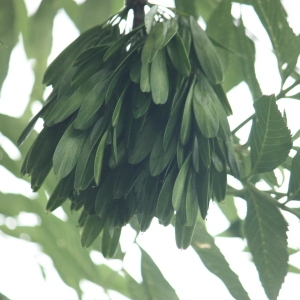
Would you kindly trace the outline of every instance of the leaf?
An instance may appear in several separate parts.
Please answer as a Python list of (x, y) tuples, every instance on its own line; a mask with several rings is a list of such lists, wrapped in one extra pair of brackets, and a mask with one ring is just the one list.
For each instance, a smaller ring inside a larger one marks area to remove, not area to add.
[(156, 124), (154, 124), (154, 120), (150, 119), (148, 119), (142, 129), (142, 130), (138, 131), (133, 147), (130, 147), (128, 155), (128, 162), (131, 164), (137, 164), (141, 162), (150, 152), (152, 148), (153, 143), (155, 142), (157, 130)]
[(167, 45), (167, 52), (169, 56), (172, 63), (177, 71), (183, 76), (189, 76), (191, 71), (191, 66), (187, 51), (183, 43), (183, 41), (178, 33), (176, 33), (174, 37), (171, 39)]
[(92, 90), (99, 80), (99, 74), (96, 74), (90, 78), (83, 84), (71, 95), (65, 95), (57, 101), (53, 108), (47, 116), (46, 122), (47, 126), (52, 126), (63, 121), (78, 109), (82, 104), (84, 100), (89, 94), (90, 90)]
[(214, 107), (216, 111), (216, 114), (219, 120), (219, 127), (218, 136), (224, 140), (230, 139), (231, 133), (226, 113), (220, 101), (217, 96), (208, 80), (204, 77), (202, 77), (198, 80), (201, 80), (201, 84), (202, 90), (201, 89), (202, 97), (208, 99), (205, 101), (210, 102), (212, 102)]
[(205, 74), (211, 83), (215, 84), (223, 82), (223, 73), (221, 63), (219, 59), (218, 55), (213, 45), (209, 39), (206, 34), (194, 18), (190, 15), (190, 24), (192, 35), (194, 48), (199, 62)]
[(299, 174), (300, 166), (300, 155), (299, 150), (296, 155), (294, 157), (292, 161), (290, 178), (289, 182), (288, 193), (288, 199), (291, 200), (300, 200), (300, 172)]
[(251, 159), (252, 167), (251, 174), (271, 171), (277, 167), (286, 160), (287, 157), (292, 146), (291, 134), (275, 103), (276, 100), (274, 95), (269, 96), (263, 96), (253, 103), (256, 112), (253, 121), (249, 139), (251, 150)]
[(141, 269), (143, 281), (144, 284), (150, 299), (164, 300), (169, 299), (175, 300), (179, 299), (175, 291), (172, 287), (164, 277), (161, 272), (152, 259), (142, 248), (141, 250), (142, 254), (141, 263)]
[(85, 98), (81, 106), (74, 122), (74, 127), (78, 129), (84, 129), (89, 122), (93, 116), (103, 104), (105, 99), (105, 94), (107, 89), (108, 81), (108, 77), (111, 75), (105, 70), (101, 71), (97, 77), (99, 81), (90, 91)]
[(94, 178), (97, 185), (99, 185), (102, 171), (103, 159), (106, 143), (109, 131), (107, 129), (106, 131), (103, 135), (100, 141), (97, 151), (94, 164)]
[[(45, 254), (49, 255), (53, 261), (54, 266), (62, 279), (65, 283), (76, 290), (79, 296), (82, 292), (78, 283), (84, 278), (103, 287), (117, 291), (126, 297), (131, 297), (127, 289), (125, 279), (120, 275), (108, 267), (103, 265), (95, 265), (91, 259), (90, 253), (78, 245), (79, 235), (77, 224), (77, 216), (71, 213), (68, 207), (64, 206), (65, 212), (68, 216), (68, 222), (63, 221), (52, 214), (45, 214), (46, 198), (44, 191), (38, 195), (40, 199), (36, 200), (29, 199), (23, 196), (14, 194), (0, 194), (0, 201), (1, 213), (7, 215), (15, 216), (24, 211), (34, 213), (38, 215), (42, 225), (36, 226), (18, 226), (13, 230), (9, 230), (5, 225), (0, 227), (2, 231), (19, 239), (21, 233), (25, 233), (29, 235), (32, 242), (41, 246)], [(114, 278), (114, 280), (107, 281), (107, 278)]]
[[(11, 53), (14, 47), (18, 40), (18, 33), (21, 28), (17, 28), (17, 21), (19, 16), (16, 12), (17, 10), (15, 6), (26, 6), (20, 3), (18, 4), (12, 1), (2, 1), (1, 3), (0, 34), (0, 42), (1, 40), (0, 49), (1, 53), (0, 58), (0, 63), (1, 67), (0, 72), (0, 90), (5, 79), (7, 75)], [(22, 7), (23, 13), (27, 13), (25, 8)]]
[(103, 57), (103, 61), (106, 61), (115, 55), (116, 55), (119, 50), (126, 45), (127, 45), (131, 38), (136, 34), (138, 30), (140, 30), (142, 26), (139, 26), (135, 28), (130, 32), (128, 33), (123, 36), (112, 45), (105, 53)]
[(191, 84), (187, 97), (185, 101), (184, 108), (182, 116), (182, 119), (180, 131), (180, 141), (183, 146), (185, 146), (188, 142), (190, 138), (192, 130), (192, 113), (193, 115), (192, 107), (192, 103), (194, 91), (194, 86), (196, 78), (194, 76), (194, 78)]
[(203, 223), (197, 222), (196, 226), (192, 240), (192, 247), (196, 252), (207, 269), (221, 279), (233, 297), (238, 300), (242, 299), (245, 300), (251, 300), (240, 282), (238, 277), (231, 269), (228, 263), (223, 255), (219, 249), (216, 245), (212, 236), (208, 234)]
[(217, 111), (213, 101), (211, 101), (211, 98), (207, 91), (205, 84), (202, 80), (197, 80), (196, 84), (195, 82), (193, 101), (193, 105), (194, 115), (199, 128), (204, 137), (209, 138), (214, 137), (217, 135), (219, 128), (219, 121)]
[(165, 51), (166, 50), (162, 49), (157, 52), (157, 53), (151, 65), (150, 76), (150, 81), (152, 97), (155, 104), (165, 104), (168, 99), (169, 91), (169, 82), (167, 66), (166, 61)]
[(144, 93), (139, 89), (135, 88), (133, 91), (132, 96), (132, 114), (135, 119), (137, 119), (146, 114), (150, 105), (152, 101), (152, 98), (150, 93)]
[(166, 33), (165, 38), (160, 48), (161, 49), (165, 47), (167, 45), (177, 32), (178, 28), (178, 24), (176, 19), (174, 18), (172, 18), (165, 21), (166, 31), (167, 29)]
[(187, 174), (190, 166), (191, 154), (189, 154), (185, 160), (178, 174), (174, 185), (172, 197), (172, 203), (174, 210), (178, 211), (183, 200), (184, 195), (184, 191), (186, 183)]
[(175, 167), (173, 167), (170, 172), (166, 177), (164, 181), (158, 197), (158, 200), (156, 210), (156, 215), (159, 220), (159, 222), (165, 226), (169, 225), (174, 214), (174, 210), (172, 204), (172, 193), (174, 185), (176, 179), (177, 171)]
[(151, 63), (157, 54), (161, 46), (164, 41), (166, 33), (166, 27), (164, 22), (157, 22), (153, 27), (146, 41), (142, 50), (141, 58), (142, 64), (144, 64)]
[(58, 86), (62, 79), (66, 71), (80, 53), (94, 43), (94, 41), (98, 36), (101, 29), (101, 25), (92, 28), (88, 30), (82, 34), (73, 42), (65, 49), (61, 52), (59, 56), (50, 64), (46, 71), (43, 79), (43, 83), (47, 85), (52, 85), (53, 87)]
[(96, 215), (89, 215), (86, 220), (83, 229), (81, 237), (81, 246), (85, 248), (89, 247), (94, 241), (101, 232), (103, 230), (106, 220), (106, 219), (101, 218)]
[(148, 13), (145, 16), (144, 22), (145, 24), (146, 29), (146, 33), (149, 35), (151, 31), (153, 24), (154, 18), (157, 12), (158, 6), (159, 5), (155, 5), (153, 6), (152, 6)]
[(50, 212), (54, 211), (57, 208), (62, 205), (67, 198), (72, 194), (74, 182), (74, 172), (72, 172), (72, 173), (60, 180), (56, 187), (52, 193), (47, 203), (46, 210)]
[(180, 249), (186, 249), (190, 246), (192, 237), (193, 236), (196, 222), (192, 225), (194, 226), (187, 226), (184, 224), (182, 224), (180, 216), (177, 213), (175, 216), (175, 234), (176, 244), (179, 250)]
[(289, 26), (286, 13), (282, 4), (279, 0), (267, 0), (263, 1), (257, 0), (251, 0), (252, 4), (266, 30), (267, 31), (273, 46), (276, 57), (277, 57), (279, 70), (283, 81), (284, 82), (291, 73), (295, 66), (300, 53), (299, 46), (298, 38), (295, 34), (290, 26)]
[(121, 233), (122, 228), (120, 227), (114, 227), (112, 237), (110, 234), (110, 230), (107, 225), (104, 228), (103, 234), (102, 237), (102, 253), (105, 258), (112, 258), (114, 255), (117, 249), (118, 243), (119, 245), (119, 240)]
[(186, 96), (186, 91), (187, 85), (181, 84), (180, 83), (180, 87), (176, 92), (173, 99), (173, 104), (175, 101), (175, 105), (173, 105), (167, 124), (165, 128), (163, 145), (164, 149), (166, 149), (174, 135), (174, 132), (177, 126), (177, 125), (180, 121), (180, 117), (181, 109), (184, 103), (184, 100)]
[(149, 92), (151, 91), (150, 80), (150, 67), (151, 65), (147, 63), (148, 64), (142, 64), (141, 66), (140, 73), (141, 71), (140, 78), (140, 88), (142, 92)]
[(150, 173), (152, 176), (156, 176), (160, 174), (163, 172), (171, 160), (174, 156), (176, 151), (176, 140), (177, 139), (173, 138), (169, 146), (165, 151), (163, 148), (163, 133), (161, 130), (158, 134), (152, 149), (150, 156), (149, 165), (149, 169)]
[(73, 127), (73, 123), (71, 123), (68, 128), (63, 135), (58, 144), (55, 150), (53, 157), (53, 169), (54, 173), (58, 178), (62, 178), (68, 175), (72, 170), (75, 166), (79, 158), (81, 151), (81, 149), (84, 143), (88, 133), (87, 131), (78, 130)]
[(249, 190), (247, 197), (247, 215), (245, 221), (245, 232), (249, 247), (252, 254), (254, 262), (258, 271), (261, 282), (267, 295), (270, 300), (276, 300), (287, 272), (288, 264), (287, 241), (287, 222), (277, 208), (265, 198), (269, 196), (263, 192), (256, 189), (252, 184), (248, 184)]

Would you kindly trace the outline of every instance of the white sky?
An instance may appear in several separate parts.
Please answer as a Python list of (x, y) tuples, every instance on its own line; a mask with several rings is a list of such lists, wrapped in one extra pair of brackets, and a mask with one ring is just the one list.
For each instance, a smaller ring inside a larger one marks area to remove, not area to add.
[[(0, 290), (13, 300), (29, 299), (33, 300), (48, 299), (77, 299), (76, 293), (71, 289), (63, 284), (53, 266), (51, 259), (39, 251), (38, 246), (5, 236), (0, 231), (0, 264), (1, 268), (0, 277)], [(180, 251), (176, 247), (174, 237), (174, 230), (170, 227), (165, 228), (154, 221), (150, 230), (139, 236), (138, 243), (148, 252), (158, 265), (167, 279), (176, 290), (181, 300), (197, 300), (200, 292), (203, 299), (216, 299), (229, 300), (233, 299), (219, 279), (207, 271), (198, 257), (191, 249)], [(20, 42), (13, 51), (9, 73), (2, 90), (0, 112), (11, 115), (20, 116), (27, 104), (34, 79), (30, 66), (33, 62), (27, 61), (22, 45)], [(274, 55), (270, 52), (271, 46), (259, 21), (250, 7), (243, 6), (243, 13), (245, 25), (262, 41), (256, 44), (257, 56), (256, 71), (264, 94), (277, 93), (280, 80), (274, 59)], [(260, 284), (255, 267), (249, 261), (249, 254), (242, 251), (246, 244), (239, 239), (232, 239), (216, 238), (217, 243), (234, 271), (238, 274), (251, 299), (267, 299)], [(53, 48), (49, 60), (53, 60), (79, 33), (67, 16), (64, 11), (60, 11), (55, 19), (53, 32), (54, 38)], [(241, 84), (228, 94), (235, 115), (229, 119), (232, 129), (253, 112), (252, 101), (250, 94), (245, 84)], [(124, 262), (125, 267), (137, 280), (141, 279), (139, 267), (136, 261), (140, 256), (136, 246), (132, 245), (130, 228), (126, 226), (121, 239), (122, 246), (129, 249)], [(207, 222), (208, 229), (211, 234), (217, 234), (225, 229), (228, 223), (215, 204), (211, 204)], [(0, 191), (7, 192), (16, 192), (16, 186), (27, 196), (32, 196), (29, 184), (21, 179), (17, 179), (3, 170), (0, 165), (0, 177), (5, 178), (7, 184)], [(289, 274), (283, 286), (279, 300), (299, 300), (299, 294), (296, 290), (300, 279), (299, 275)], [(290, 127), (294, 133), (299, 127), (298, 122), (299, 102), (291, 100), (286, 103), (279, 102), (280, 108), (286, 108)], [(293, 0), (283, 1), (289, 9), (290, 23), (296, 33), (300, 33), (299, 15), (300, 3)], [(290, 245), (300, 250), (299, 233), (300, 229), (299, 220), (286, 214), (290, 223)], [(97, 286), (85, 282), (82, 286), (85, 293), (84, 300), (101, 299), (108, 299)], [(106, 263), (117, 269), (121, 267), (115, 260), (107, 261), (98, 253), (93, 253), (92, 259), (99, 263)], [(34, 13), (41, 1), (25, 0), (30, 15)], [(300, 267), (300, 254), (295, 254), (292, 258), (292, 263)], [(44, 266), (46, 273), (46, 280), (43, 279), (37, 262)], [(245, 202), (238, 201), (241, 215), (245, 214)], [(162, 3), (167, 6), (172, 6), (174, 1), (150, 1), (154, 3)], [(247, 135), (249, 127), (238, 132), (241, 137)], [(125, 299), (112, 293), (111, 299)], [(14, 148), (13, 158), (18, 158), (18, 150)], [(28, 218), (24, 214), (22, 222), (31, 222)], [(0, 137), (0, 142), (10, 147), (4, 139)], [(239, 5), (233, 7), (233, 14)], [(0, 224), (4, 221), (0, 214)], [(244, 105), (241, 110), (241, 100)], [(18, 88), (14, 88), (17, 82)]]

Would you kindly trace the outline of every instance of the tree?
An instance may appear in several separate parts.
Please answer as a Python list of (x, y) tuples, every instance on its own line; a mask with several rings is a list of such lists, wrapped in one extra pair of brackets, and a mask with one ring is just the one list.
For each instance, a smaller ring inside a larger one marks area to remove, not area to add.
[[(213, 89), (212, 93), (223, 100), (217, 114), (225, 132), (226, 122), (218, 112), (223, 109), (230, 114), (230, 108), (219, 84), (222, 79), (217, 65), (219, 60), (211, 57), (217, 50), (224, 73), (224, 88), (226, 93), (243, 81), (247, 84), (254, 101), (254, 114), (232, 130), (232, 145), (224, 132), (226, 142), (219, 148), (214, 144), (215, 152), (206, 151), (202, 144), (201, 149), (204, 153), (201, 159), (212, 165), (213, 174), (200, 179), (202, 183), (211, 179), (213, 183), (202, 186), (212, 188), (214, 193), (207, 192), (208, 198), (212, 196), (230, 223), (223, 236), (246, 238), (248, 246), (245, 250), (251, 252), (260, 280), (269, 299), (276, 299), (288, 269), (294, 272), (300, 272), (296, 267), (288, 264), (288, 256), (298, 251), (287, 247), (287, 225), (285, 211), (299, 218), (299, 207), (293, 208), (294, 201), (299, 200), (299, 177), (298, 173), (299, 155), (290, 150), (299, 150), (294, 142), (299, 138), (296, 132), (291, 139), (286, 115), (279, 112), (275, 101), (281, 99), (300, 99), (296, 89), (299, 83), (299, 70), (296, 65), (299, 54), (299, 40), (288, 23), (283, 4), (279, 1), (242, 1), (243, 5), (252, 7), (266, 31), (271, 42), (281, 80), (281, 87), (277, 95), (263, 95), (255, 71), (255, 38), (243, 23), (243, 13), (235, 17), (231, 13), (232, 3), (228, 0), (214, 2), (204, 1), (175, 1), (177, 9), (197, 18), (201, 16), (206, 25), (207, 38), (204, 33), (196, 38), (192, 28), (193, 48), (183, 64), (185, 50), (174, 54), (169, 48), (168, 56), (175, 69), (190, 76), (189, 59), (194, 55), (200, 62), (200, 70), (205, 76), (198, 82), (207, 82), (204, 88), (207, 93)], [(17, 237), (25, 233), (34, 241), (42, 245), (44, 252), (50, 255), (62, 279), (81, 295), (80, 280), (84, 278), (101, 286), (106, 290), (114, 290), (132, 299), (177, 299), (176, 294), (147, 253), (141, 249), (142, 257), (141, 267), (143, 282), (139, 283), (123, 270), (124, 277), (104, 265), (96, 266), (90, 258), (89, 251), (73, 245), (79, 240), (77, 222), (65, 202), (62, 207), (69, 220), (64, 222), (53, 215), (44, 215), (47, 194), (51, 194), (58, 180), (51, 173), (38, 192), (38, 199), (33, 201), (17, 194), (1, 194), (1, 211), (7, 221), (15, 219), (22, 211), (36, 213), (41, 219), (41, 225), (34, 227), (23, 226), (9, 227), (2, 225), (1, 230), (6, 234)], [(22, 33), (27, 57), (36, 59), (34, 70), (35, 82), (31, 95), (31, 102), (43, 99), (42, 80), (52, 42), (51, 32), (54, 18), (60, 8), (64, 9), (78, 28), (82, 31), (105, 20), (108, 14), (116, 13), (122, 6), (121, 1), (104, 2), (91, 0), (78, 5), (71, 1), (42, 1), (36, 12), (26, 21), (26, 5), (22, 2), (1, 0), (1, 10), (6, 12), (1, 20), (5, 29), (0, 37), (3, 44), (1, 57), (3, 65), (0, 76), (2, 83), (6, 76), (10, 54), (16, 43), (18, 34)], [(198, 215), (194, 235), (183, 232), (183, 239), (177, 237), (177, 244), (181, 248), (186, 248), (190, 242), (194, 250), (208, 269), (221, 279), (235, 299), (249, 299), (248, 294), (214, 242), (214, 238), (206, 231), (204, 223)], [(1, 114), (1, 133), (15, 143), (31, 115), (29, 103), (24, 115), (17, 119)], [(82, 244), (88, 247), (100, 231), (93, 232), (94, 216), (86, 222), (84, 213), (78, 223), (86, 223), (82, 235)], [(99, 51), (107, 57), (112, 56), (122, 45), (109, 42), (109, 48), (87, 50), (77, 58), (78, 65)], [(201, 120), (196, 119), (202, 133), (207, 138), (215, 138), (216, 124), (211, 118), (203, 125), (202, 120), (210, 114), (215, 117), (216, 113), (208, 110)], [(17, 175), (21, 167), (21, 162), (11, 159), (3, 150), (2, 166)], [(221, 204), (224, 192), (224, 177), (228, 173), (240, 181), (242, 188), (237, 188), (232, 184), (227, 184), (225, 204)], [(238, 137), (237, 132), (250, 121), (252, 122), (248, 142), (242, 143)], [(237, 214), (236, 201), (247, 202), (247, 214), (244, 220)], [(156, 95), (152, 94), (155, 104), (164, 104), (165, 81)], [(24, 158), (37, 134), (34, 132), (20, 149)], [(197, 47), (197, 42), (202, 38), (211, 46), (203, 58), (203, 53)], [(189, 163), (186, 157), (176, 180), (180, 183), (188, 178), (184, 172), (184, 165)], [(48, 201), (47, 208), (51, 210), (57, 207), (66, 197)], [(90, 249), (105, 252), (98, 236)], [(182, 32), (178, 39), (176, 49), (188, 46)], [(68, 191), (63, 190), (68, 184), (63, 178), (56, 193), (60, 196)], [(32, 157), (32, 165), (38, 157), (39, 151), (49, 140), (45, 138)], [(49, 69), (45, 81), (55, 86), (55, 78)], [(178, 214), (182, 197), (177, 197), (172, 203)], [(115, 257), (123, 261), (125, 254), (118, 245)], [(68, 59), (66, 55), (52, 70), (56, 71)], [(73, 81), (79, 85), (84, 81), (81, 72)], [(288, 188), (280, 188), (279, 171)], [(180, 129), (181, 144), (185, 145), (185, 130)], [(131, 220), (131, 225), (137, 233), (140, 228), (136, 221)], [(154, 24), (149, 12), (147, 31)], [(202, 217), (206, 216), (207, 206), (201, 204)], [(192, 116), (185, 116), (182, 124), (190, 122)], [(90, 76), (90, 69), (84, 68), (80, 70)], [(60, 108), (61, 114), (71, 107), (65, 106)], [(196, 118), (203, 111), (194, 108)], [(222, 161), (222, 149), (229, 155)], [(33, 189), (41, 184), (37, 176)], [(137, 31), (141, 22), (141, 18), (136, 18)], [(186, 94), (194, 84), (195, 79), (190, 82)], [(102, 234), (102, 244), (105, 236), (110, 234), (108, 230)], [(52, 243), (59, 240), (68, 241), (57, 245)], [(128, 42), (130, 33), (120, 41)], [(150, 12), (155, 15), (157, 7), (153, 6)], [(157, 31), (156, 39), (161, 37), (162, 31)], [(189, 236), (188, 243), (179, 241), (183, 241), (185, 236)], [(110, 281), (102, 279), (111, 276), (115, 279)], [(192, 208), (188, 218), (196, 211)], [(49, 127), (56, 116), (49, 120)], [(284, 178), (289, 170), (290, 178)], [(266, 184), (260, 189), (261, 181)], [(181, 125), (186, 129), (191, 125)], [(60, 261), (66, 261), (67, 267)], [(105, 12), (102, 17), (98, 12)], [(136, 58), (129, 63), (136, 63)], [(55, 171), (64, 178), (69, 178)], [(150, 181), (149, 190), (153, 187)], [(163, 223), (164, 218), (158, 216)], [(109, 248), (106, 253), (110, 256)]]

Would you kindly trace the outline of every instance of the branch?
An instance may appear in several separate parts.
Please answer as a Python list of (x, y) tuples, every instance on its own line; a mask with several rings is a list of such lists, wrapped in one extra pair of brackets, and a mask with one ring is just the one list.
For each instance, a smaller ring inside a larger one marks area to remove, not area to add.
[(294, 215), (300, 219), (300, 212), (297, 211), (289, 207), (285, 206), (285, 204), (283, 203), (281, 203), (276, 200), (268, 194), (266, 192), (258, 190), (253, 184), (247, 181), (242, 181), (243, 185), (249, 190), (253, 192), (254, 194), (258, 195), (265, 200), (270, 202), (271, 203), (275, 206)]

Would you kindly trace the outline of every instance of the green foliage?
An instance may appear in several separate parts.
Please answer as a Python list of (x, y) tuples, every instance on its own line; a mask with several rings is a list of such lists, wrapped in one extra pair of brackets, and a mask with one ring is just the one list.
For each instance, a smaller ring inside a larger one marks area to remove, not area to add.
[[(0, 193), (0, 209), (4, 218), (17, 218), (21, 212), (29, 212), (39, 216), (41, 222), (34, 227), (17, 225), (13, 230), (2, 224), (0, 229), (3, 233), (18, 238), (25, 233), (50, 256), (61, 278), (81, 296), (80, 280), (85, 279), (103, 287), (105, 291), (112, 290), (132, 299), (179, 299), (174, 289), (164, 277), (150, 256), (142, 249), (141, 271), (143, 281), (139, 284), (122, 268), (119, 273), (102, 264), (98, 265), (91, 260), (90, 251), (100, 251), (105, 258), (125, 259), (119, 244), (122, 227), (129, 222), (136, 232), (147, 230), (154, 216), (163, 226), (175, 226), (175, 238), (178, 248), (185, 249), (191, 245), (207, 269), (221, 279), (234, 299), (251, 299), (238, 277), (233, 271), (198, 215), (205, 219), (211, 200), (216, 201), (230, 225), (218, 236), (245, 238), (267, 298), (276, 300), (287, 272), (299, 273), (299, 269), (288, 263), (289, 256), (295, 253), (288, 248), (287, 238), (288, 226), (284, 211), (300, 218), (299, 208), (290, 208), (289, 201), (300, 200), (299, 152), (292, 158), (288, 155), (291, 149), (297, 149), (297, 133), (292, 139), (287, 120), (278, 110), (275, 100), (287, 97), (299, 99), (299, 93), (292, 90), (299, 85), (299, 71), (295, 66), (300, 53), (299, 40), (288, 23), (287, 15), (281, 1), (236, 1), (252, 6), (266, 31), (272, 44), (282, 82), (290, 85), (275, 96), (262, 95), (261, 88), (255, 72), (255, 40), (245, 27), (242, 14), (237, 19), (231, 15), (232, 0), (215, 1), (175, 0), (176, 10), (166, 10), (156, 5), (151, 5), (143, 23), (133, 29), (122, 30), (120, 24), (128, 23), (126, 7), (120, 11), (123, 2), (119, 0), (109, 1), (88, 0), (79, 6), (72, 0), (41, 1), (37, 11), (28, 18), (24, 1), (0, 0), (0, 88), (7, 74), (10, 56), (21, 33), (27, 57), (36, 61), (33, 69), (35, 80), (30, 102), (23, 116), (19, 118), (0, 115), (1, 134), (20, 147), (22, 160), (12, 160), (0, 144), (0, 164), (16, 176), (30, 174), (32, 190), (37, 192), (37, 199), (31, 200), (21, 195)], [(52, 32), (54, 19), (60, 9), (64, 9), (82, 34), (55, 59), (45, 71), (52, 44)], [(226, 117), (232, 113), (226, 93), (242, 82), (247, 84), (254, 100), (254, 114), (231, 132)], [(26, 125), (31, 116), (30, 109), (33, 100), (44, 98), (42, 82), (54, 88), (41, 111)], [(252, 124), (248, 142), (242, 146), (236, 134), (252, 118)], [(280, 187), (277, 170), (284, 174), (287, 169), (291, 172), (287, 191)], [(238, 214), (234, 200), (247, 202), (247, 214), (244, 220)], [(65, 222), (44, 210), (53, 211), (61, 205), (68, 218)], [(239, 190), (227, 183), (227, 175), (233, 175), (244, 187)], [(44, 127), (38, 135), (33, 128), (40, 117), (44, 120)], [(205, 31), (196, 23), (200, 15), (208, 25)], [(257, 188), (263, 182), (268, 188)]]

